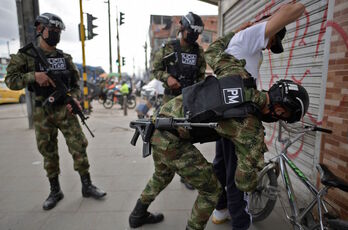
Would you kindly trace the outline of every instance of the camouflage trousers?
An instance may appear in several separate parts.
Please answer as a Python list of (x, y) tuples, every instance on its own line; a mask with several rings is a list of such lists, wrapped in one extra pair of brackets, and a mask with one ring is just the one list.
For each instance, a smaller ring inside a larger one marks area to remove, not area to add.
[(169, 132), (156, 130), (151, 140), (153, 151), (152, 155), (154, 160), (155, 167), (155, 171), (142, 193), (140, 198), (142, 203), (146, 204), (150, 204), (156, 197), (172, 180), (175, 174), (176, 173), (181, 176), (184, 180), (198, 190), (198, 195), (194, 204), (188, 224), (188, 229), (203, 229), (216, 205), (222, 190), (221, 186), (218, 181), (212, 166), (203, 156), (195, 146), (188, 141), (181, 139)]
[(34, 114), (34, 123), (37, 145), (39, 151), (44, 159), (44, 169), (46, 170), (48, 178), (52, 178), (60, 174), (58, 147), (58, 142), (57, 137), (58, 133), (58, 129), (61, 131), (65, 138), (69, 151), (73, 158), (74, 162), (74, 168), (81, 175), (88, 173), (89, 168), (89, 164), (86, 152), (88, 142), (75, 115), (70, 114), (64, 105), (49, 108), (35, 107)]
[(218, 127), (216, 130), (220, 136), (224, 137), (232, 141), (235, 146), (235, 150), (238, 160), (235, 176), (235, 183), (238, 189), (245, 192), (253, 191), (257, 185), (257, 173), (264, 167), (264, 154), (268, 149), (264, 142), (264, 128), (261, 121), (256, 117), (251, 115), (243, 119), (231, 119), (220, 121)]

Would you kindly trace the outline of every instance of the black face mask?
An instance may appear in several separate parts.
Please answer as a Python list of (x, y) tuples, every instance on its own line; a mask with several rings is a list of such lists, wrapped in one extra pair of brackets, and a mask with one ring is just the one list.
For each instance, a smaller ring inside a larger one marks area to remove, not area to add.
[(47, 32), (49, 33), (49, 34), (48, 38), (44, 39), (46, 43), (50, 46), (56, 46), (60, 40), (60, 32), (56, 32), (56, 31), (51, 30)]
[(199, 34), (197, 33), (191, 32), (187, 32), (186, 38), (184, 39), (187, 43), (191, 44), (195, 43), (198, 38)]

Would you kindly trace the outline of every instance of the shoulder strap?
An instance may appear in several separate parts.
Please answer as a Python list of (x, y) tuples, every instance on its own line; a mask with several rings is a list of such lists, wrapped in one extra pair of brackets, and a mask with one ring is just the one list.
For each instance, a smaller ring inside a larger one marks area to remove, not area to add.
[[(49, 64), (46, 57), (41, 49), (32, 43), (32, 42), (23, 47), (24, 48), (19, 49), (19, 52), (23, 53), (35, 59), (47, 70), (48, 70), (50, 65)], [(29, 52), (30, 50), (34, 52), (35, 55)]]
[(181, 50), (180, 41), (181, 40), (177, 39), (173, 42), (174, 50), (177, 54), (178, 62), (176, 64), (177, 69), (178, 77), (180, 77), (182, 73), (182, 59)]

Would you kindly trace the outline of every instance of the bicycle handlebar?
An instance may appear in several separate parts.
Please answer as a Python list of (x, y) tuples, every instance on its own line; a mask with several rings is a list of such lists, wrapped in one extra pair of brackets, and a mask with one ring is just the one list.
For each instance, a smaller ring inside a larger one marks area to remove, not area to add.
[(288, 127), (288, 126), (285, 122), (281, 121), (279, 121), (280, 126), (284, 128), (287, 131), (293, 133), (302, 133), (312, 131), (317, 131), (331, 134), (332, 132), (332, 130), (324, 128), (311, 124), (307, 124), (302, 128), (299, 129), (299, 128)]
[(313, 131), (318, 131), (328, 133), (330, 133), (331, 135), (332, 131), (333, 130), (322, 128), (322, 127), (314, 126), (313, 129)]

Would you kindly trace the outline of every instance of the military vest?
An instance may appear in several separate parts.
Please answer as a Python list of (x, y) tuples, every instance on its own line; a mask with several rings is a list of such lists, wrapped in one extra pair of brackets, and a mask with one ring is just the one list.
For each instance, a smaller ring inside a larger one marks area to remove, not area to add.
[(252, 77), (243, 79), (240, 75), (235, 75), (233, 76), (227, 76), (219, 79), (213, 76), (208, 76), (203, 81), (183, 89), (183, 103), (184, 113), (190, 122), (209, 122), (238, 117), (245, 117), (249, 114), (255, 112), (256, 107), (249, 101), (245, 99), (244, 88), (256, 88), (256, 82)]
[[(56, 78), (60, 78), (65, 85), (66, 85), (68, 89), (70, 89), (72, 78), (72, 72), (69, 70), (70, 68), (68, 59), (65, 58), (62, 51), (61, 50), (57, 50), (57, 54), (56, 56), (52, 56), (46, 57), (49, 64), (49, 70), (47, 73), (48, 76), (53, 76)], [(35, 83), (31, 83), (28, 88), (30, 91), (34, 91), (36, 95), (37, 96), (41, 96), (45, 99), (49, 97), (56, 89), (52, 86), (44, 87), (39, 86), (39, 85), (36, 81)], [(45, 72), (48, 70), (45, 70), (38, 60), (35, 60), (35, 71), (38, 72)], [(57, 102), (57, 103), (61, 104), (63, 102)]]
[(189, 53), (181, 51), (180, 40), (177, 39), (168, 43), (174, 47), (174, 53), (167, 55), (164, 59), (166, 70), (169, 74), (176, 78), (181, 85), (181, 88), (177, 90), (172, 90), (166, 89), (165, 94), (171, 94), (176, 96), (182, 94), (182, 89), (192, 85), (197, 82), (197, 75), (199, 68), (197, 67), (199, 55), (199, 47), (197, 43), (193, 44), (194, 48)]
[[(244, 79), (238, 75), (234, 76), (227, 76), (219, 79), (213, 76), (208, 76), (202, 81), (193, 85), (183, 89), (183, 105), (184, 113), (190, 122), (213, 122), (231, 118), (242, 119), (248, 116), (248, 114), (255, 114), (259, 109), (251, 102), (245, 99), (244, 88), (256, 88), (256, 83), (254, 78), (248, 78)], [(202, 143), (214, 141), (218, 140), (220, 137), (214, 128), (194, 128), (190, 130), (190, 138), (193, 143), (199, 142)]]

